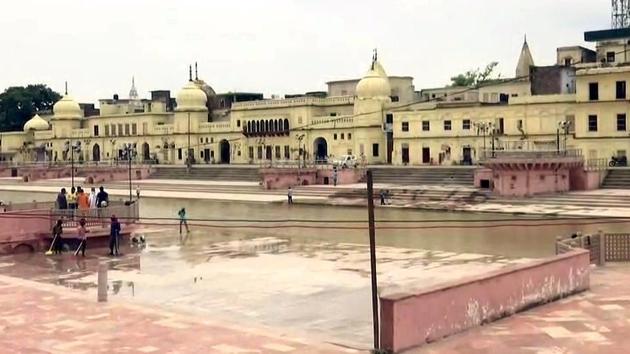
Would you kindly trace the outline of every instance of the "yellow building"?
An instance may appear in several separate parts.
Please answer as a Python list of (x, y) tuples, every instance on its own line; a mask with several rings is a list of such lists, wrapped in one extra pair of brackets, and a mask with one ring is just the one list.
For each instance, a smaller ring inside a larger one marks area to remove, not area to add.
[(24, 125), (24, 132), (0, 132), (0, 159), (18, 162), (27, 161), (63, 162), (71, 160), (106, 163), (126, 158), (125, 145), (135, 144), (137, 151), (136, 161), (170, 164), (186, 164), (188, 157), (195, 164), (212, 163), (257, 164), (270, 161), (280, 163), (300, 160), (323, 161), (349, 153), (369, 164), (449, 165), (477, 163), (486, 149), (527, 149), (552, 150), (561, 147), (580, 149), (587, 158), (594, 159), (626, 154), (629, 148), (627, 83), (630, 79), (630, 59), (625, 54), (630, 32), (625, 30), (586, 32), (585, 39), (596, 43), (596, 51), (577, 46), (557, 48), (557, 62), (549, 66), (536, 66), (526, 40), (521, 51), (514, 77), (473, 88), (447, 87), (416, 91), (411, 76), (388, 76), (375, 54), (364, 78), (328, 82), (328, 91), (283, 98), (262, 99), (262, 94), (218, 94), (202, 80), (191, 78), (172, 100), (168, 91), (153, 91), (151, 99), (139, 99), (134, 81), (128, 99), (100, 99), (98, 115), (89, 114), (67, 94), (55, 105), (51, 116), (35, 116)]

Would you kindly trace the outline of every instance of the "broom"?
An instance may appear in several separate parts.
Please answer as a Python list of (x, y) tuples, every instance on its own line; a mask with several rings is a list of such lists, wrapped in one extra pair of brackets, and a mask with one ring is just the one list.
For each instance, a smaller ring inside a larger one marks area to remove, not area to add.
[(82, 239), (81, 238), (79, 245), (74, 253), (75, 256), (78, 256), (79, 253), (83, 244), (84, 240)]
[(56, 234), (53, 239), (50, 246), (49, 250), (45, 252), (45, 255), (51, 255), (53, 254), (52, 250), (59, 235), (60, 234)]

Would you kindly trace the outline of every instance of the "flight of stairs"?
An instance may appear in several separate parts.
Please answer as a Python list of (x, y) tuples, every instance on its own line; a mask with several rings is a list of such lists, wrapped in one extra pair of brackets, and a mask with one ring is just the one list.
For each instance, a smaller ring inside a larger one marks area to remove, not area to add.
[(376, 167), (372, 169), (373, 175), (374, 183), (385, 183), (407, 185), (457, 185), (472, 186), (474, 183), (474, 168), (424, 167)]
[(242, 182), (260, 182), (259, 169), (256, 167), (247, 167), (229, 166), (225, 166), (199, 167), (193, 166), (189, 173), (186, 167), (155, 167), (155, 172), (151, 174), (150, 178), (154, 179), (196, 180), (221, 181)]
[(610, 189), (630, 189), (630, 168), (617, 168), (613, 169), (610, 169), (607, 175), (602, 184), (601, 188)]

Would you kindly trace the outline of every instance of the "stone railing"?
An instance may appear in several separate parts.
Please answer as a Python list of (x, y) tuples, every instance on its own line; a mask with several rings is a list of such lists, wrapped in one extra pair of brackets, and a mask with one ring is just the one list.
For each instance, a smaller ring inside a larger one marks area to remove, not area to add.
[(47, 130), (45, 131), (35, 131), (34, 134), (34, 138), (37, 140), (48, 140), (53, 138), (53, 134), (52, 130)]
[(174, 126), (171, 124), (166, 124), (162, 125), (154, 125), (153, 128), (153, 133), (156, 134), (163, 134), (167, 135), (168, 134), (172, 134), (174, 130)]
[(590, 235), (584, 235), (577, 233), (568, 237), (558, 237), (556, 241), (556, 254), (560, 254), (569, 252), (575, 249), (585, 249), (589, 251), (591, 263), (599, 265), (603, 265), (607, 262), (625, 262), (630, 261), (630, 234), (622, 233), (605, 233), (601, 232)]
[(230, 132), (232, 131), (231, 122), (227, 121), (229, 122), (205, 122), (200, 124), (200, 130), (203, 132)]
[(280, 107), (302, 105), (333, 105), (354, 104), (354, 96), (339, 96), (337, 97), (320, 98), (316, 97), (301, 97), (286, 99), (270, 99), (254, 101), (240, 102), (235, 103), (232, 105), (232, 109), (236, 110), (240, 109), (274, 107)]
[(91, 133), (90, 129), (86, 128), (83, 128), (79, 129), (73, 129), (72, 132), (71, 137), (74, 138), (89, 138), (91, 137)]
[(503, 159), (528, 159), (551, 158), (567, 158), (582, 159), (582, 152), (578, 149), (554, 150), (525, 150), (491, 149), (481, 150), (480, 160)]
[(310, 120), (311, 125), (321, 128), (322, 125), (325, 125), (337, 127), (352, 126), (354, 121), (354, 116), (326, 116), (324, 117), (314, 117)]

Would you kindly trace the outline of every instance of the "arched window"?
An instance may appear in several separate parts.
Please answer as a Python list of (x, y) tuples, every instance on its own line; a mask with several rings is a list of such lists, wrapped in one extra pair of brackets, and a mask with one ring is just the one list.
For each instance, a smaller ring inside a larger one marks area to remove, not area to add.
[(260, 123), (261, 122), (257, 121), (256, 120), (255, 125), (256, 126), (255, 131), (256, 133), (260, 133)]
[(288, 119), (284, 119), (284, 131), (287, 132), (289, 131), (289, 121)]
[(264, 133), (266, 132), (265, 127), (265, 125), (263, 120), (260, 120), (260, 133)]
[(251, 133), (251, 122), (249, 121), (247, 122), (246, 131), (247, 133)]
[(273, 122), (274, 124), (274, 131), (276, 132), (278, 132), (282, 129), (279, 129), (279, 122), (278, 120), (274, 120)]
[(269, 122), (267, 119), (265, 122), (265, 132), (269, 132), (270, 130), (269, 126)]

